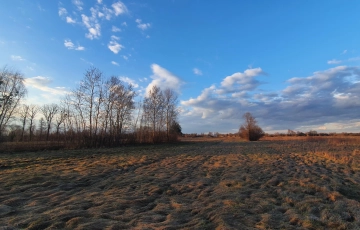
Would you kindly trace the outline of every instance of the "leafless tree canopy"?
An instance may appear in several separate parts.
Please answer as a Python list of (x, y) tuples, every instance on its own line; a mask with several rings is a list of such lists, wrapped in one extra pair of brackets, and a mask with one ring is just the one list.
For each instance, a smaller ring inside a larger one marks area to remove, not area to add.
[[(137, 95), (132, 85), (123, 83), (117, 76), (106, 77), (99, 69), (92, 67), (85, 71), (84, 76), (78, 87), (74, 89), (58, 104), (46, 104), (41, 106), (24, 104), (20, 106), (19, 101), (25, 94), (21, 76), (16, 73), (2, 73), (1, 83), (2, 91), (1, 110), (2, 108), (1, 118), (3, 130), (7, 130), (7, 135), (3, 135), (8, 141), (35, 142), (48, 142), (70, 147), (91, 147), (114, 146), (130, 143), (147, 143), (175, 141), (181, 132), (181, 127), (177, 121), (178, 111), (177, 106), (178, 102), (176, 93), (169, 89), (162, 90), (156, 85), (141, 102), (135, 103)], [(15, 115), (19, 118), (11, 126), (5, 127)], [(9, 87), (10, 82), (15, 89), (13, 93)], [(19, 107), (16, 114), (14, 110)]]
[(248, 112), (243, 115), (244, 120), (244, 124), (240, 126), (239, 133), (241, 137), (250, 141), (256, 141), (258, 140), (265, 135), (265, 134), (261, 128), (257, 125), (257, 121), (256, 120), (252, 115), (252, 114)]
[(16, 111), (20, 104), (20, 100), (25, 97), (26, 93), (26, 89), (24, 85), (24, 79), (22, 74), (16, 71), (8, 69), (9, 68), (5, 67), (0, 71), (0, 137), (2, 137), (4, 132), (5, 132), (8, 124), (14, 119)]

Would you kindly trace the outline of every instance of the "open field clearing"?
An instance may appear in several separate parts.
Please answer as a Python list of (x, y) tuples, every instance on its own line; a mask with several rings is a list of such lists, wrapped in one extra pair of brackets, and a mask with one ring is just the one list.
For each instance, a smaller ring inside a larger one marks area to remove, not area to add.
[(110, 149), (45, 151), (30, 153), (0, 153), (0, 229), (182, 229), (360, 229), (360, 143), (358, 139), (330, 139), (324, 138), (296, 140), (280, 140), (253, 142), (242, 142), (235, 139), (211, 139), (205, 142), (195, 138), (197, 141), (163, 145), (127, 147)]

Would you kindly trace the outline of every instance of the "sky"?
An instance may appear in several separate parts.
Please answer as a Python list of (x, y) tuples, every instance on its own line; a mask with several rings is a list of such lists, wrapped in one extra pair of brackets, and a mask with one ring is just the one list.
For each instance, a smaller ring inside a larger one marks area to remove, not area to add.
[(5, 0), (0, 2), (0, 66), (7, 66), (23, 72), (28, 93), (25, 103), (31, 104), (58, 103), (65, 94), (77, 87), (87, 69), (92, 66), (101, 70), (106, 77), (117, 76), (123, 81), (134, 86), (140, 97), (146, 95), (147, 90), (153, 85), (172, 89), (178, 93), (179, 103), (179, 120), (184, 133), (205, 133), (209, 132), (232, 133), (237, 132), (243, 120), (241, 115), (250, 111), (266, 133), (285, 132), (289, 129), (296, 131), (341, 132), (360, 132), (360, 5), (360, 1), (329, 0), (325, 1), (301, 0), (256, 1), (250, 0), (205, 1), (201, 0), (159, 0), (155, 1), (137, 0), (128, 1), (106, 0)]

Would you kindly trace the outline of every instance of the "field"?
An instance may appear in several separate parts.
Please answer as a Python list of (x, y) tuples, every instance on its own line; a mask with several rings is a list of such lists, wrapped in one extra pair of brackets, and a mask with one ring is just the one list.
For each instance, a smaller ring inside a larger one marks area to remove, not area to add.
[(360, 229), (360, 140), (355, 138), (311, 138), (280, 140), (275, 138), (256, 142), (246, 142), (233, 138), (188, 138), (176, 144), (134, 146), (108, 149), (78, 150), (66, 150), (14, 153), (0, 153), (0, 229)]

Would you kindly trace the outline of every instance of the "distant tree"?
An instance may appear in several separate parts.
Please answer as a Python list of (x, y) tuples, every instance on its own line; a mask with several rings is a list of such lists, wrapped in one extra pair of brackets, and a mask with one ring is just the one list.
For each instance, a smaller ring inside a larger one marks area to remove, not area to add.
[(5, 67), (0, 71), (0, 138), (10, 120), (14, 118), (15, 112), (20, 103), (20, 101), (26, 94), (26, 89), (24, 83), (24, 78), (22, 74), (16, 71), (11, 70)]
[(244, 114), (243, 117), (245, 121), (243, 125), (242, 124), (239, 130), (239, 133), (241, 137), (250, 141), (256, 141), (258, 140), (265, 135), (265, 134), (261, 128), (257, 125), (257, 121), (256, 120), (252, 115), (252, 114), (248, 112)]
[(56, 115), (55, 121), (56, 123), (56, 135), (58, 139), (59, 142), (60, 127), (62, 123), (63, 124), (64, 123), (66, 118), (68, 114), (68, 111), (66, 107), (64, 106), (60, 107), (59, 106), (59, 111)]
[(174, 121), (171, 126), (170, 129), (170, 133), (178, 135), (182, 135), (182, 128), (178, 122)]
[(306, 134), (309, 136), (318, 136), (318, 135), (317, 131), (311, 130)]
[(28, 112), (30, 125), (29, 126), (29, 140), (31, 141), (33, 136), (34, 130), (34, 119), (39, 110), (39, 107), (35, 105), (31, 105), (29, 106), (29, 110)]
[(24, 141), (24, 135), (26, 123), (27, 119), (29, 115), (29, 113), (30, 107), (27, 105), (23, 104), (20, 109), (19, 112), (20, 120), (22, 124), (22, 128), (21, 137), (20, 141)]
[(295, 136), (296, 134), (296, 132), (292, 130), (288, 129), (287, 136)]
[(302, 132), (298, 131), (296, 133), (297, 136), (306, 136), (306, 134)]
[(45, 131), (46, 127), (46, 123), (43, 117), (41, 117), (39, 121), (39, 125), (38, 129), (39, 133), (39, 140), (43, 139), (42, 138), (43, 132)]
[(59, 109), (59, 106), (56, 104), (45, 104), (47, 105), (43, 105), (40, 109), (41, 113), (44, 115), (47, 127), (46, 141), (50, 140), (49, 139), (49, 135), (52, 123), (54, 117), (57, 113)]

